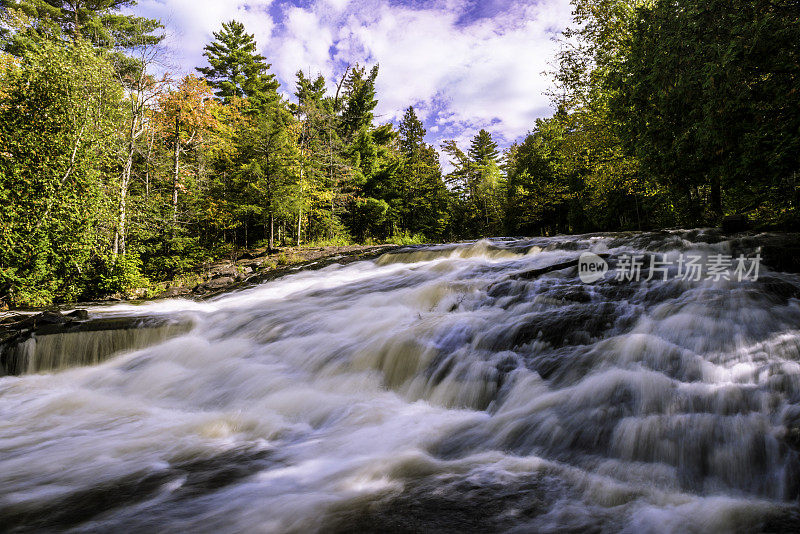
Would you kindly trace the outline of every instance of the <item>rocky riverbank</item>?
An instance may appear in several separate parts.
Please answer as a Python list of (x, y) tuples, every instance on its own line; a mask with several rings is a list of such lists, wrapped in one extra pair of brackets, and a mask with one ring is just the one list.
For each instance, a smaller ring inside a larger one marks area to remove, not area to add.
[(237, 255), (234, 259), (222, 260), (200, 265), (192, 275), (181, 279), (156, 284), (155, 288), (137, 290), (127, 295), (120, 294), (110, 295), (105, 301), (118, 301), (131, 300), (136, 301), (177, 297), (201, 299), (282, 276), (296, 270), (320, 268), (333, 263), (347, 263), (371, 258), (399, 247), (398, 245), (359, 245), (312, 247), (285, 247), (268, 252), (267, 249), (253, 249)]
[[(96, 364), (121, 351), (145, 347), (188, 331), (192, 323), (181, 320), (142, 316), (104, 317), (92, 316), (82, 307), (101, 303), (69, 304), (69, 310), (55, 308), (44, 310), (19, 310), (0, 313), (0, 376), (56, 370), (77, 365)], [(202, 300), (230, 291), (254, 285), (301, 270), (321, 268), (334, 263), (345, 264), (372, 258), (399, 247), (395, 245), (365, 246), (351, 246), (287, 248), (269, 255), (265, 250), (255, 250), (238, 256), (235, 260), (221, 261), (202, 266), (195, 280), (172, 283), (153, 295), (154, 299), (183, 298)], [(111, 296), (108, 301), (143, 301), (142, 295), (132, 295), (131, 299), (123, 295)]]

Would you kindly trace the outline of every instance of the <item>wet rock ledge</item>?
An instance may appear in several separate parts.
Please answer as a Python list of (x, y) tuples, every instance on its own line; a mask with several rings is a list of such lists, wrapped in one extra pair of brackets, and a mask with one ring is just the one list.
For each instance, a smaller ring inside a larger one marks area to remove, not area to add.
[[(253, 250), (241, 254), (234, 260), (219, 261), (199, 267), (196, 279), (166, 284), (163, 290), (154, 295), (156, 299), (180, 297), (185, 298), (204, 299), (228, 292), (256, 285), (301, 270), (314, 270), (336, 263), (344, 265), (351, 262), (371, 259), (402, 247), (390, 245), (360, 245), (313, 247), (288, 247), (268, 253), (265, 249)], [(109, 300), (126, 300), (119, 298), (113, 298)]]
[(55, 371), (78, 366), (97, 364), (120, 352), (143, 348), (187, 332), (192, 328), (191, 321), (182, 318), (121, 316), (113, 317), (93, 317), (85, 310), (76, 310), (69, 313), (46, 311), (34, 314), (9, 314), (0, 320), (0, 376), (28, 374)]
[[(141, 349), (188, 332), (193, 326), (189, 319), (174, 316), (92, 316), (85, 310), (79, 309), (66, 313), (56, 310), (11, 311), (0, 315), (0, 376), (29, 374), (56, 371), (73, 367), (97, 364), (120, 352)], [(204, 276), (205, 281), (190, 287), (169, 287), (155, 298), (159, 299), (176, 297), (203, 300), (225, 293), (246, 288), (302, 270), (316, 270), (335, 263), (344, 264), (373, 258), (399, 248), (395, 245), (322, 247), (302, 250), (304, 254), (282, 266), (272, 265), (265, 254), (245, 254), (233, 262), (221, 262), (212, 266)], [(101, 304), (97, 302), (80, 304), (84, 306)], [(108, 299), (118, 301), (123, 298)]]

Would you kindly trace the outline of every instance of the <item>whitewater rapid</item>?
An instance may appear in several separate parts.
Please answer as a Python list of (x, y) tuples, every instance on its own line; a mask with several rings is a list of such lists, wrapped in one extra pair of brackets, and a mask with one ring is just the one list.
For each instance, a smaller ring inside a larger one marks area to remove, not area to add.
[(371, 260), (299, 272), (265, 284), (203, 302), (174, 300), (91, 309), (94, 317), (133, 314), (180, 316), (194, 325), (188, 333), (98, 364), (50, 373), (0, 378), (0, 529), (15, 532), (42, 530), (153, 532), (712, 532), (791, 531), (800, 527), (800, 277), (763, 268), (759, 281), (616, 281), (613, 272), (596, 284), (582, 284), (574, 267), (527, 279), (521, 273), (575, 259), (585, 250), (614, 257), (631, 252), (730, 254), (732, 244), (713, 232), (668, 233), (495, 240), (407, 249)]

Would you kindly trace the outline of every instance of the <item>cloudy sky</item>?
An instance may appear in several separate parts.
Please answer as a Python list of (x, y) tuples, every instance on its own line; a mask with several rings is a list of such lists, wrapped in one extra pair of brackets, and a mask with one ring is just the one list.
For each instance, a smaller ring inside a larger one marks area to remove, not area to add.
[(535, 119), (551, 114), (545, 93), (550, 84), (545, 72), (556, 48), (553, 38), (570, 22), (570, 0), (139, 0), (135, 13), (163, 20), (170, 33), (168, 44), (177, 70), (187, 73), (205, 62), (201, 52), (224, 21), (236, 19), (244, 23), (249, 33), (255, 34), (261, 53), (267, 57), (286, 94), (292, 93), (296, 70), (323, 74), (331, 82), (351, 63), (379, 64), (377, 122), (396, 122), (407, 106), (413, 105), (429, 130), (427, 140), (438, 147), (443, 139), (456, 139), (463, 145), (481, 128), (488, 129), (503, 146), (521, 137), (532, 127)]

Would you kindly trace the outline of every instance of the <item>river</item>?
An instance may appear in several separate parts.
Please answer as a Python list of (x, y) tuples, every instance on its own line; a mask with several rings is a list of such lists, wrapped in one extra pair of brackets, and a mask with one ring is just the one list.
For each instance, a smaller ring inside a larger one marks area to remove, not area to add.
[[(0, 530), (99, 532), (787, 532), (800, 529), (800, 277), (762, 267), (757, 280), (616, 279), (622, 256), (641, 253), (676, 260), (679, 255), (735, 255), (730, 242), (711, 232), (673, 232), (653, 234), (614, 234), (517, 240), (503, 239), (405, 249), (373, 260), (304, 271), (208, 301), (173, 300), (90, 309), (92, 316), (148, 315), (178, 317), (193, 325), (189, 331), (94, 365), (0, 378)], [(610, 258), (611, 270), (595, 284), (582, 282), (575, 267), (528, 275), (533, 270), (575, 260), (586, 250)]]

